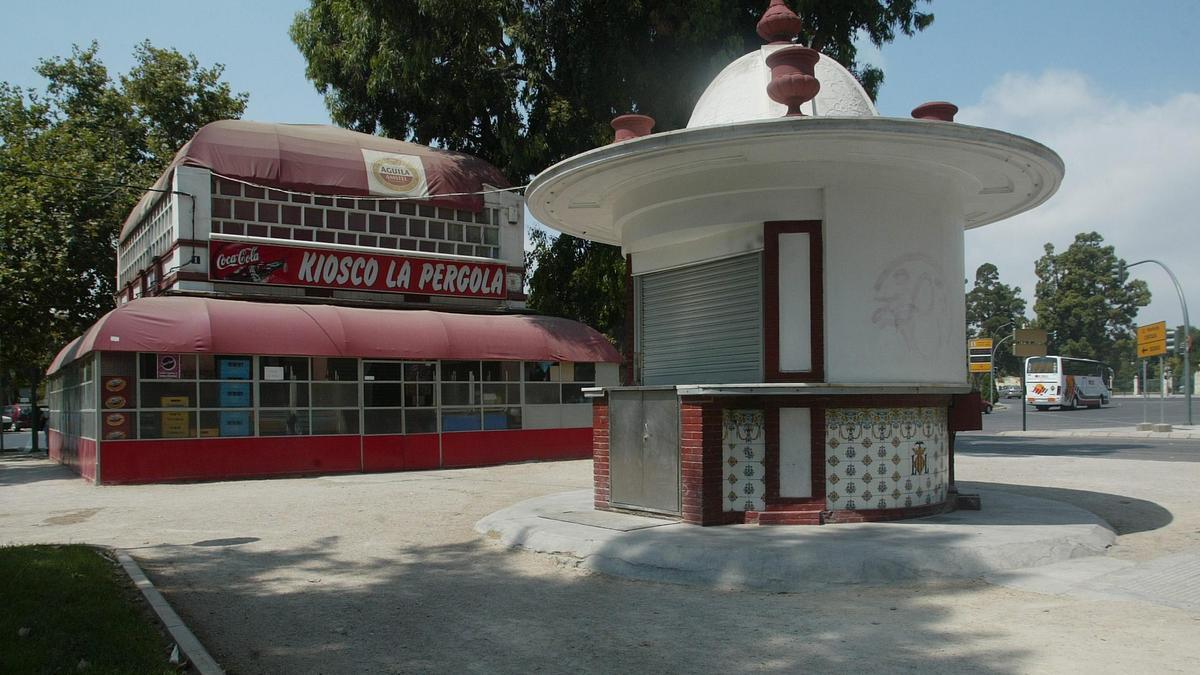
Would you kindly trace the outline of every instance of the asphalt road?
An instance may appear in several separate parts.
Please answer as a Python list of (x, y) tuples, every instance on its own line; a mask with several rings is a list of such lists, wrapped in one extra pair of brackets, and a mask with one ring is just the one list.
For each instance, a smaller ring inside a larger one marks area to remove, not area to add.
[[(1098, 429), (1117, 427), (1132, 427), (1144, 420), (1156, 423), (1160, 421), (1160, 399), (1150, 398), (1144, 407), (1142, 398), (1115, 398), (1107, 405), (1098, 409), (1061, 410), (1056, 408), (1041, 412), (1029, 405), (1026, 412), (1027, 430)], [(1017, 399), (1001, 399), (992, 414), (984, 416), (984, 432), (993, 432), (1021, 430), (1021, 402)], [(1184, 397), (1173, 397), (1161, 401), (1162, 419), (1171, 424), (1186, 424), (1187, 418)], [(1196, 413), (1197, 403), (1193, 400), (1193, 417), (1200, 424), (1200, 414)]]

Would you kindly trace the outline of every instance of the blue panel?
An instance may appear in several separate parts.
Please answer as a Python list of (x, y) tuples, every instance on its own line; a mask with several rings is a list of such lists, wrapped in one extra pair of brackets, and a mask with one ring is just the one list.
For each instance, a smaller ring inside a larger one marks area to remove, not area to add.
[(244, 357), (236, 358), (222, 357), (218, 357), (217, 361), (218, 379), (245, 380), (249, 380), (251, 371), (251, 359)]
[(244, 436), (248, 436), (252, 435), (250, 411), (224, 411), (220, 413), (219, 429), (221, 437)]
[(220, 407), (232, 407), (245, 408), (252, 407), (251, 400), (251, 383), (220, 383), (218, 395)]

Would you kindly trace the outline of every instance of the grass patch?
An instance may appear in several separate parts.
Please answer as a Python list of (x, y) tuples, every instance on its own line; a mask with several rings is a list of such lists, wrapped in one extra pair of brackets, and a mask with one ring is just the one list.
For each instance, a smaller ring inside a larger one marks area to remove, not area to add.
[(176, 673), (168, 660), (170, 644), (138, 592), (118, 564), (94, 547), (78, 545), (38, 545), (0, 548), (0, 673)]

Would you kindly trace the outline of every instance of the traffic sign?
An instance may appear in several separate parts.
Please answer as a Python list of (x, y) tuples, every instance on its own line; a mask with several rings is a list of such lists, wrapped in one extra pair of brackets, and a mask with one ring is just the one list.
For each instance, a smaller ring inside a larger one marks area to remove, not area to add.
[(991, 356), (993, 340), (989, 338), (977, 338), (968, 340), (968, 358), (969, 372), (990, 372), (991, 368)]
[(1019, 357), (1046, 356), (1047, 331), (1040, 329), (1016, 329), (1014, 333), (1013, 355)]
[(1139, 358), (1145, 358), (1167, 354), (1167, 332), (1165, 320), (1155, 323), (1137, 327), (1137, 345)]

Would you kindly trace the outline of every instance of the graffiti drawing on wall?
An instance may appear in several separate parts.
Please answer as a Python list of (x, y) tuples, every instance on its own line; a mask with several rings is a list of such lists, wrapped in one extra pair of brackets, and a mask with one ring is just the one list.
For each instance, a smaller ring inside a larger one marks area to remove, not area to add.
[(876, 308), (871, 316), (872, 323), (882, 331), (893, 330), (902, 339), (909, 351), (925, 356), (930, 356), (938, 352), (947, 343), (949, 324), (949, 305), (947, 287), (940, 265), (933, 257), (922, 253), (907, 253), (889, 262), (878, 276), (873, 287)]

